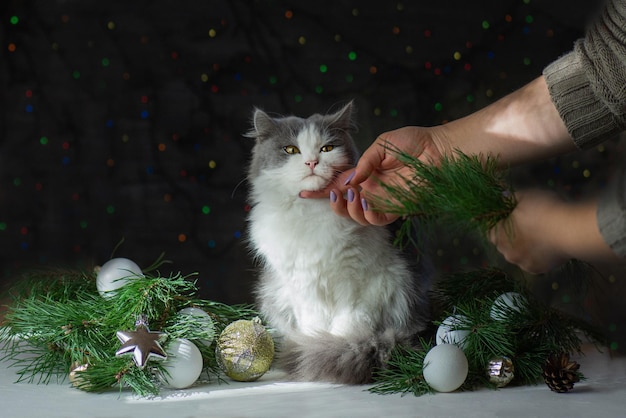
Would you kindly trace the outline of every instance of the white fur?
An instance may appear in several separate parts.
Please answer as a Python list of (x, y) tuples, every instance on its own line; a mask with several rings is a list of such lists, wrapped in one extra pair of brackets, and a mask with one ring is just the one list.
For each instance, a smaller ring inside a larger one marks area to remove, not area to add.
[[(258, 293), (261, 311), (270, 325), (284, 335), (297, 331), (306, 335), (314, 335), (322, 331), (341, 336), (352, 334), (358, 329), (376, 331), (389, 327), (405, 330), (410, 314), (414, 278), (395, 248), (390, 245), (388, 231), (384, 228), (372, 226), (365, 227), (333, 213), (327, 200), (321, 199), (303, 199), (298, 196), (299, 191), (321, 189), (334, 177), (336, 168), (346, 165), (345, 155), (339, 149), (328, 152), (319, 152), (327, 139), (312, 125), (298, 133), (296, 144), (302, 153), (290, 156), (288, 163), (277, 168), (265, 169), (251, 181), (253, 206), (250, 213), (250, 243), (263, 268)], [(313, 171), (304, 163), (311, 160), (320, 161)]]

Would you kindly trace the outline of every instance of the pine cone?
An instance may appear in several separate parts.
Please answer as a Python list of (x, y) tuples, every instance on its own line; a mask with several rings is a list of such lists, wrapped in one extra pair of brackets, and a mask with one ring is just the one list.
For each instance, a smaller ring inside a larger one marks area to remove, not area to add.
[(543, 367), (543, 377), (545, 382), (552, 391), (559, 393), (564, 393), (570, 391), (573, 387), (575, 383), (580, 381), (580, 374), (578, 370), (580, 366), (576, 361), (570, 361), (568, 354), (564, 353), (550, 355)]

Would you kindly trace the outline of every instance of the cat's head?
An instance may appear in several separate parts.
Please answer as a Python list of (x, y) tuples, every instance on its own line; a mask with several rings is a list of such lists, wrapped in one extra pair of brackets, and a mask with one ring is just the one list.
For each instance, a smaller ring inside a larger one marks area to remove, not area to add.
[(321, 190), (333, 180), (337, 174), (353, 166), (358, 156), (356, 148), (350, 134), (354, 127), (352, 118), (353, 106), (351, 102), (335, 113), (325, 115), (315, 114), (305, 119), (293, 116), (283, 117), (273, 117), (256, 108), (253, 115), (253, 128), (246, 136), (257, 139), (253, 150), (248, 179), (256, 189), (279, 190), (294, 197), (302, 190)]

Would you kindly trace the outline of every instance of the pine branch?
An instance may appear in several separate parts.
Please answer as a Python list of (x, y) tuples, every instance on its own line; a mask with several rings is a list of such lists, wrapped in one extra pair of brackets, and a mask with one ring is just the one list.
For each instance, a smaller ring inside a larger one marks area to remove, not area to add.
[(522, 291), (521, 284), (503, 271), (496, 268), (486, 268), (460, 272), (450, 274), (435, 283), (430, 292), (430, 298), (433, 304), (439, 309), (445, 311), (453, 311), (454, 307), (466, 301), (478, 300), (496, 296), (506, 292), (515, 291)]
[(395, 347), (387, 363), (387, 368), (376, 372), (374, 378), (375, 384), (369, 388), (369, 392), (380, 394), (388, 394), (399, 393), (403, 394), (411, 393), (417, 396), (435, 392), (425, 381), (423, 375), (423, 362), (426, 354), (431, 346), (424, 340), (420, 340), (421, 349), (413, 349), (401, 346)]
[[(433, 292), (433, 300), (442, 310), (436, 313), (438, 320), (433, 323), (439, 326), (448, 315), (456, 318), (454, 329), (469, 332), (464, 340), (463, 349), (468, 361), (469, 370), (467, 378), (461, 389), (470, 390), (479, 387), (496, 387), (489, 380), (485, 370), (490, 360), (507, 357), (513, 361), (515, 371), (512, 384), (534, 384), (542, 378), (542, 367), (551, 354), (580, 352), (582, 343), (580, 336), (581, 332), (598, 342), (604, 341), (602, 334), (589, 323), (541, 303), (521, 284), (514, 281), (503, 272), (495, 269), (484, 269), (479, 271), (451, 274), (436, 283)], [(373, 391), (377, 393), (413, 393), (417, 395), (427, 393), (422, 376), (423, 359), (429, 347), (425, 346), (423, 353), (401, 348), (393, 352), (390, 368), (377, 374), (375, 378), (376, 384)], [(507, 292), (517, 292), (521, 297), (511, 299), (511, 305), (497, 302), (499, 296)]]
[[(0, 358), (17, 368), (18, 380), (39, 383), (48, 383), (56, 377), (58, 381), (64, 380), (73, 366), (88, 365), (84, 370), (75, 372), (77, 379), (73, 383), (76, 387), (93, 392), (102, 392), (116, 386), (129, 388), (140, 396), (157, 395), (161, 383), (154, 375), (162, 370), (159, 362), (151, 363), (143, 369), (137, 368), (129, 358), (114, 356), (120, 344), (116, 336), (116, 331), (133, 329), (138, 315), (146, 315), (151, 329), (165, 333), (167, 341), (182, 337), (195, 341), (203, 357), (205, 369), (209, 376), (220, 374), (215, 357), (215, 343), (207, 345), (229, 323), (238, 319), (248, 319), (259, 315), (248, 305), (230, 306), (200, 299), (195, 296), (197, 289), (190, 277), (178, 274), (170, 277), (150, 276), (130, 281), (110, 298), (101, 298), (95, 287), (95, 273), (53, 270), (29, 273), (20, 285), (12, 290), (14, 302), (7, 311), (5, 325), (0, 334)], [(195, 316), (180, 314), (181, 308), (194, 306), (206, 310), (215, 327), (209, 328)]]
[(194, 283), (189, 280), (189, 276), (182, 276), (178, 274), (168, 278), (147, 276), (141, 280), (131, 280), (124, 286), (118, 290), (106, 319), (107, 321), (116, 322), (127, 328), (133, 326), (138, 315), (146, 315), (151, 327), (160, 328), (175, 311), (178, 306), (183, 304), (192, 297), (193, 293), (197, 290)]
[(255, 317), (259, 316), (259, 312), (251, 305), (247, 304), (243, 304), (229, 305), (214, 301), (204, 300), (190, 300), (190, 305), (204, 309), (211, 317), (213, 320), (219, 333), (229, 324), (234, 321), (240, 319), (245, 319), (250, 320)]
[(402, 178), (401, 183), (391, 184), (380, 183), (388, 197), (373, 199), (373, 210), (396, 214), (403, 217), (418, 217), (430, 222), (438, 222), (452, 228), (463, 230), (476, 230), (484, 234), (509, 216), (517, 202), (510, 182), (499, 168), (496, 159), (492, 157), (470, 156), (457, 151), (456, 158), (444, 157), (438, 164), (426, 163), (390, 145), (389, 150), (406, 166), (412, 170), (413, 175), (409, 178)]

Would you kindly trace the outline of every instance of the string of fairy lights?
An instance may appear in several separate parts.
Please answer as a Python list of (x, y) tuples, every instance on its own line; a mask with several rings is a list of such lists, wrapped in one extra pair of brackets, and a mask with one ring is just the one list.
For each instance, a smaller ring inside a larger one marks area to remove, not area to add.
[[(173, 6), (167, 1), (72, 2), (60, 1), (15, 1), (1, 9), (1, 68), (5, 81), (0, 187), (0, 242), (3, 273), (10, 274), (27, 264), (90, 259), (102, 262), (122, 237), (134, 259), (147, 260), (162, 251), (186, 269), (205, 271), (205, 288), (226, 294), (227, 302), (240, 299), (240, 282), (248, 283), (250, 275), (245, 246), (246, 186), (244, 180), (250, 144), (241, 138), (254, 105), (272, 112), (304, 115), (325, 111), (338, 102), (354, 98), (358, 107), (358, 141), (365, 147), (377, 133), (407, 124), (440, 124), (480, 108), (537, 76), (545, 65), (572, 47), (583, 26), (567, 14), (590, 7), (584, 1), (566, 5), (567, 10), (536, 0), (485, 1), (470, 5), (458, 0), (435, 2), (364, 2), (348, 0), (314, 2), (233, 0), (201, 3), (185, 0)], [(536, 165), (519, 178), (541, 178), (546, 185), (576, 192), (603, 181), (614, 157), (604, 147), (597, 152)], [(453, 236), (448, 243), (440, 243), (434, 254), (444, 268), (485, 263), (485, 251)]]

